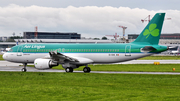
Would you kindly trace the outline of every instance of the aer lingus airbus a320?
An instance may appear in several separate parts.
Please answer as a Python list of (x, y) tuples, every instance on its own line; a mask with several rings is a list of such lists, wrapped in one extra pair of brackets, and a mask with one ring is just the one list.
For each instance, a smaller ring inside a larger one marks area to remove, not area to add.
[(73, 72), (73, 69), (77, 68), (80, 66), (85, 66), (83, 70), (86, 74), (92, 70), (88, 67), (88, 64), (97, 64), (114, 63), (127, 61), (140, 58), (154, 54), (156, 54), (167, 50), (169, 48), (166, 46), (158, 45), (165, 14), (166, 13), (157, 13), (153, 18), (148, 24), (135, 41), (131, 43), (126, 43), (122, 44), (118, 43), (104, 44), (47, 44), (43, 43), (39, 44), (25, 44), (19, 45), (12, 47), (10, 51), (6, 52), (3, 56), (4, 59), (11, 62), (22, 63), (23, 63), (24, 67), (21, 71), (26, 71), (26, 65), (29, 63), (34, 63), (36, 69), (48, 69), (58, 65), (61, 64), (63, 68), (64, 68), (66, 72)]

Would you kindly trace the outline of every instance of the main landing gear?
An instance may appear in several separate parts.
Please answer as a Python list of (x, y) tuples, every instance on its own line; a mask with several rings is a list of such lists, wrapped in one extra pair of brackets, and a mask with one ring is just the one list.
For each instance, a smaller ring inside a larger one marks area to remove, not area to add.
[(91, 69), (90, 67), (84, 67), (83, 71), (85, 72), (83, 73), (90, 73)]
[(73, 68), (72, 67), (68, 67), (64, 70), (67, 72), (73, 72)]
[(21, 69), (22, 72), (26, 72), (28, 70), (26, 69), (27, 63), (23, 63), (24, 68)]
[[(90, 67), (84, 67), (83, 71), (85, 72), (83, 73), (90, 73), (91, 69)], [(67, 67), (65, 70), (67, 73), (72, 72), (73, 72), (73, 68), (71, 67)]]

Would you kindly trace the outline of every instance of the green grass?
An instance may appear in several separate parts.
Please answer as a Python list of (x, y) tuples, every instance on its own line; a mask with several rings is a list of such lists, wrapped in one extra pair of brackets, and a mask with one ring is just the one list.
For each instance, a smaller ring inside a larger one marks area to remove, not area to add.
[(150, 56), (146, 57), (138, 59), (139, 60), (180, 60), (180, 56)]
[(24, 73), (20, 72), (0, 72), (0, 100), (3, 101), (27, 101), (25, 100), (32, 101), (89, 101), (145, 101), (180, 101), (180, 75), (146, 75), (124, 74), (105, 74), (83, 73), (44, 73), (32, 72), (34, 73), (28, 72)]
[[(180, 72), (180, 65), (178, 64), (162, 64), (158, 65), (150, 64), (112, 64), (114, 65), (110, 64), (108, 65), (89, 65), (89, 67), (90, 67), (92, 71), (130, 71), (128, 72), (132, 71), (133, 73), (133, 71), (140, 72)], [(55, 67), (53, 67), (53, 69), (57, 69), (64, 70), (60, 64), (59, 66)], [(80, 70), (82, 71), (84, 67), (81, 67), (79, 68), (73, 70)], [(172, 67), (173, 68), (177, 69), (174, 71), (172, 71)]]
[(1, 57), (4, 55), (0, 55), (0, 60), (5, 60)]

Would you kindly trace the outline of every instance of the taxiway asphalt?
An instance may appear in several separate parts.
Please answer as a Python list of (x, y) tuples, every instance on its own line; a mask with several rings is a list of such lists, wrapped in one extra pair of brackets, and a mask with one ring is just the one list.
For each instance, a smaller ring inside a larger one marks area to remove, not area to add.
[[(116, 64), (153, 64), (155, 62), (160, 62), (160, 64), (180, 64), (180, 60), (133, 60), (131, 61), (119, 63)], [(0, 61), (0, 71), (4, 71), (17, 72), (21, 72), (21, 69), (24, 67), (19, 65), (23, 65), (20, 63), (15, 63), (4, 61)], [(91, 71), (91, 73), (102, 73), (117, 74), (155, 74), (164, 75), (162, 74), (168, 75), (166, 74), (171, 75), (180, 75), (180, 73), (168, 72), (117, 72), (101, 71)], [(65, 70), (57, 70), (53, 69), (43, 70), (38, 70), (34, 68), (30, 67), (27, 67), (27, 72), (65, 72)], [(83, 71), (75, 71), (73, 72), (83, 73)]]

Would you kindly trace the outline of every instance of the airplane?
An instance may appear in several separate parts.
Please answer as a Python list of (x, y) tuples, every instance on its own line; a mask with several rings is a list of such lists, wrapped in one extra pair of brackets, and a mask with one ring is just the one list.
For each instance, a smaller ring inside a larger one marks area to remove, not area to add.
[(180, 53), (179, 50), (179, 46), (175, 46), (177, 47), (169, 47), (169, 54), (173, 54), (176, 55)]
[(1, 51), (1, 54), (3, 54), (10, 50), (12, 48), (6, 48), (6, 49)]
[(158, 45), (162, 27), (164, 20), (165, 13), (156, 13), (152, 20), (151, 20), (137, 38), (136, 40), (130, 43), (109, 43), (104, 44), (100, 43), (88, 44), (71, 44), (45, 43), (23, 44), (12, 47), (10, 50), (3, 55), (3, 58), (7, 61), (19, 63), (23, 63), (24, 67), (22, 69), (23, 73), (27, 71), (26, 66), (29, 63), (34, 63), (35, 68), (38, 69), (49, 69), (60, 64), (62, 65), (66, 72), (73, 72), (74, 68), (78, 68), (81, 66), (86, 66), (82, 69), (85, 73), (89, 73), (92, 69), (87, 65), (90, 64), (101, 64), (114, 63), (128, 61), (144, 57), (149, 56), (153, 54), (157, 54), (164, 51), (168, 50), (168, 46)]

